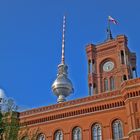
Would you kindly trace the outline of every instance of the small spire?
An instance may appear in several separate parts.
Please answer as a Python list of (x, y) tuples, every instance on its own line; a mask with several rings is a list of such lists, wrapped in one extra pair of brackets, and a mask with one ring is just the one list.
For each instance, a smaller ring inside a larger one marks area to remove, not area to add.
[(110, 25), (110, 16), (108, 16), (108, 21), (107, 34), (107, 41), (113, 39), (111, 30)]
[(110, 22), (114, 24), (118, 24), (118, 23), (115, 19), (110, 16), (108, 16), (108, 21), (107, 34), (107, 41), (110, 40), (114, 39), (113, 38), (110, 26)]
[(65, 64), (65, 34), (66, 20), (66, 16), (63, 16), (63, 28), (62, 41), (62, 54), (61, 63), (64, 64)]

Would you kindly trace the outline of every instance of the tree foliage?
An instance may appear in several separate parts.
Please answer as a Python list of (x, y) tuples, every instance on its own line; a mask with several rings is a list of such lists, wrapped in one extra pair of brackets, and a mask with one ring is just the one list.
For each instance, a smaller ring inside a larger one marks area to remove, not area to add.
[(18, 117), (17, 106), (15, 104), (14, 100), (12, 99), (8, 99), (6, 103), (5, 109), (4, 112), (0, 112), (0, 140), (18, 140), (17, 137), (18, 139), (19, 123)]
[(1, 112), (0, 113), (0, 140), (2, 139), (3, 131), (3, 123), (2, 118), (3, 116)]
[(23, 127), (20, 128), (19, 121), (19, 114), (17, 110), (18, 108), (13, 99), (8, 99), (6, 102), (6, 106), (4, 107), (4, 111), (2, 112), (0, 112), (0, 140), (29, 140), (30, 137), (30, 140), (36, 140), (37, 137), (39, 133), (39, 128), (35, 129), (31, 131), (27, 125)]

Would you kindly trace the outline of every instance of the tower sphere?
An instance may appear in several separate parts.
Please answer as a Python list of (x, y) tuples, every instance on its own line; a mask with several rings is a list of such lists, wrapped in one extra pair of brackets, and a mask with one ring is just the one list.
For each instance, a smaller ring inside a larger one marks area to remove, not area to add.
[(58, 67), (59, 71), (61, 69), (63, 69), (58, 75), (56, 80), (54, 82), (52, 86), (52, 89), (54, 93), (58, 98), (57, 102), (63, 102), (67, 99), (64, 98), (68, 96), (73, 92), (73, 86), (71, 80), (68, 78), (66, 72), (67, 74), (67, 66), (64, 64), (60, 64)]
[(0, 89), (0, 104), (3, 104), (3, 102), (6, 98), (6, 96), (3, 89)]

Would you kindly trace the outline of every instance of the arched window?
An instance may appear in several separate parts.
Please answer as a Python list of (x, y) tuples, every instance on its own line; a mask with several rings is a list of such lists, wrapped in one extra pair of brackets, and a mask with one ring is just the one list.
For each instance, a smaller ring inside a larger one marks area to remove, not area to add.
[(127, 80), (127, 76), (125, 75), (123, 75), (123, 79), (124, 81)]
[(115, 120), (112, 125), (113, 133), (113, 140), (117, 140), (122, 138), (123, 136), (122, 124), (120, 120)]
[(88, 73), (92, 73), (92, 63), (90, 59), (88, 62)]
[(97, 88), (95, 82), (93, 85), (93, 94), (97, 94)]
[(101, 128), (100, 124), (97, 124), (97, 123), (93, 125), (92, 128), (92, 140), (102, 140), (102, 135)]
[(92, 70), (94, 74), (95, 72), (95, 62), (93, 58), (92, 63)]
[(20, 140), (28, 140), (30, 139), (26, 136), (25, 136)]
[(137, 78), (137, 72), (136, 67), (133, 67), (132, 70), (132, 76), (133, 78)]
[(104, 81), (104, 91), (108, 91), (108, 79), (105, 78)]
[(79, 127), (75, 127), (72, 132), (72, 140), (82, 140), (81, 128)]
[(44, 134), (40, 134), (37, 136), (37, 140), (46, 140), (45, 137), (45, 135)]
[(110, 90), (114, 90), (115, 88), (115, 81), (114, 77), (111, 77), (110, 80)]
[(61, 130), (59, 130), (55, 132), (55, 140), (63, 140), (63, 134)]
[(93, 93), (93, 88), (92, 84), (89, 84), (89, 95), (90, 97)]
[(94, 74), (95, 70), (95, 63), (94, 59), (90, 60), (88, 62), (88, 73), (92, 73), (93, 72)]

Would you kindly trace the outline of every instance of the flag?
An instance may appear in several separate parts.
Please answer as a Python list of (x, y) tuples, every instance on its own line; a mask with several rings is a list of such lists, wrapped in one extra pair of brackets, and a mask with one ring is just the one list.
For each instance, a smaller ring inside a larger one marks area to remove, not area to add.
[(110, 16), (108, 16), (108, 20), (113, 23), (115, 24), (119, 24), (118, 23), (115, 19)]

